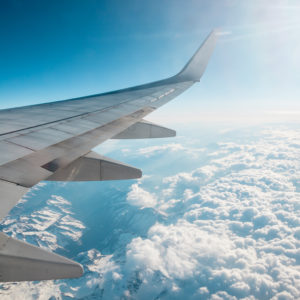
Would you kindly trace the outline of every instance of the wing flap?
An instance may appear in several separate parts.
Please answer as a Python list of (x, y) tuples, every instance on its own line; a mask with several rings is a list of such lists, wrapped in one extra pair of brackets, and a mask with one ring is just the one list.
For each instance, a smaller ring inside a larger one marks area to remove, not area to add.
[(34, 152), (30, 149), (11, 143), (4, 141), (0, 141), (0, 165), (2, 165), (9, 162), (33, 153)]
[(66, 132), (71, 134), (75, 136), (85, 133), (98, 127), (99, 125), (100, 124), (90, 121), (86, 120), (81, 118), (81, 119), (72, 120), (65, 122), (63, 122), (53, 126), (52, 128), (57, 130)]
[(22, 134), (18, 136), (8, 139), (7, 141), (18, 145), (24, 147), (34, 150), (40, 150), (49, 146), (70, 138), (73, 136), (72, 134), (51, 128), (45, 128), (43, 129), (31, 132), (26, 134)]

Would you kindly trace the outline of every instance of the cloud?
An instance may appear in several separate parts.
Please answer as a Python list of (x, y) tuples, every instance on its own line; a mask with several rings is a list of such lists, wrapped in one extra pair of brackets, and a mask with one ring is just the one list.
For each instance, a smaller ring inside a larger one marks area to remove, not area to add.
[[(197, 299), (201, 296), (205, 299), (237, 299), (247, 297), (262, 299), (294, 299), (300, 297), (300, 283), (297, 279), (300, 274), (298, 267), (300, 256), (299, 247), (300, 209), (299, 205), (300, 195), (297, 189), (298, 176), (300, 169), (298, 148), (300, 137), (300, 130), (275, 129), (268, 128), (261, 131), (257, 138), (245, 142), (229, 142), (219, 143), (219, 149), (210, 154), (211, 159), (208, 164), (190, 172), (184, 172), (164, 179), (161, 191), (157, 197), (165, 199), (161, 203), (160, 209), (165, 211), (171, 224), (157, 223), (150, 228), (146, 238), (136, 237), (127, 247), (125, 271), (131, 274), (137, 272), (140, 284), (138, 290), (128, 294), (136, 298), (154, 298), (163, 293), (165, 299)], [(152, 289), (146, 289), (150, 285)]]
[(133, 184), (131, 187), (131, 189), (127, 196), (127, 201), (132, 205), (142, 207), (142, 208), (147, 207), (153, 207), (156, 205), (157, 201), (156, 197), (152, 194), (140, 187), (139, 184)]
[[(119, 214), (118, 222), (122, 224), (123, 216), (130, 215), (134, 208), (134, 216), (131, 220), (130, 228), (139, 228), (148, 222), (148, 218), (154, 219), (143, 233), (130, 231), (128, 227), (116, 227), (118, 236), (112, 245), (111, 238), (105, 244), (105, 254), (98, 249), (90, 249), (81, 253), (78, 259), (86, 268), (84, 277), (67, 283), (60, 281), (48, 286), (52, 293), (47, 290), (47, 296), (83, 298), (93, 295), (103, 299), (294, 299), (300, 298), (300, 272), (299, 268), (300, 256), (300, 176), (300, 130), (296, 127), (277, 126), (243, 130), (238, 133), (229, 132), (213, 147), (188, 149), (200, 155), (194, 157), (194, 168), (188, 171), (184, 164), (181, 172), (172, 176), (161, 178), (154, 189), (149, 183), (155, 175), (131, 185), (129, 191), (124, 197), (130, 205)], [(45, 207), (30, 215), (35, 221), (36, 226), (51, 236), (54, 224), (56, 234), (65, 232), (64, 226), (70, 226), (82, 233), (84, 225), (72, 218), (70, 202), (57, 196), (48, 200)], [(162, 147), (155, 147), (139, 152), (141, 156), (152, 153), (162, 157), (169, 157), (171, 164), (180, 152), (186, 153), (187, 148), (179, 143)], [(9, 286), (10, 295), (7, 291), (0, 292), (10, 296), (20, 292), (20, 288), (35, 290), (37, 295), (42, 295), (43, 288), (48, 283), (30, 284)], [(21, 228), (8, 222), (6, 226), (13, 233), (21, 232), (27, 238), (31, 231), (30, 219), (25, 219)], [(42, 238), (36, 230), (33, 234), (37, 240)], [(133, 206), (143, 207), (149, 209), (137, 209)]]
[(160, 146), (154, 146), (142, 148), (138, 150), (138, 153), (144, 155), (148, 157), (154, 154), (154, 153), (168, 151), (179, 151), (184, 149), (182, 145), (178, 143), (170, 143), (172, 144), (167, 144)]

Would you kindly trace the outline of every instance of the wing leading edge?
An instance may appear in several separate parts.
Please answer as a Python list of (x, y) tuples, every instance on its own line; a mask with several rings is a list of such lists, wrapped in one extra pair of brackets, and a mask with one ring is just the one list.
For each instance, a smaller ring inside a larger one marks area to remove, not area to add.
[[(111, 92), (67, 100), (12, 109), (0, 110), (0, 221), (26, 192), (31, 187), (42, 180), (78, 181), (93, 180), (113, 180), (137, 178), (141, 176), (140, 170), (125, 164), (92, 153), (91, 149), (108, 139), (158, 138), (176, 136), (174, 131), (143, 120), (145, 116), (182, 93), (201, 78), (205, 70), (216, 43), (218, 32), (214, 30), (207, 38), (182, 70), (175, 76), (155, 82)], [(77, 277), (82, 275), (82, 267), (77, 263), (47, 251), (19, 241), (0, 233), (0, 281), (15, 281), (52, 279)], [(29, 275), (26, 270), (31, 270)]]

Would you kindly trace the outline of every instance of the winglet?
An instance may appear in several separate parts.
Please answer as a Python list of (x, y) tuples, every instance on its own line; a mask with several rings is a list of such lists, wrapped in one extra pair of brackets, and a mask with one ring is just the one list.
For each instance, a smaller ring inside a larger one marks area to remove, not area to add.
[(212, 54), (213, 50), (214, 50), (218, 35), (218, 30), (214, 29), (209, 35), (189, 61), (179, 73), (175, 76), (177, 80), (184, 81), (199, 81), (203, 74), (205, 70), (208, 63), (209, 59)]

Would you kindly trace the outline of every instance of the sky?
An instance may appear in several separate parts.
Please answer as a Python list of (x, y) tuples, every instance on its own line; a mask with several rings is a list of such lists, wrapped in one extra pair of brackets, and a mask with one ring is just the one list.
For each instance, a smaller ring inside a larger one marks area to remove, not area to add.
[(164, 78), (173, 75), (181, 69), (210, 31), (214, 28), (219, 28), (223, 34), (220, 37), (214, 54), (200, 84), (196, 85), (173, 102), (153, 115), (154, 119), (170, 122), (180, 119), (184, 121), (237, 120), (274, 118), (285, 116), (285, 120), (297, 120), (300, 115), (300, 71), (300, 6), (297, 1), (278, 0), (274, 1), (237, 1), (233, 0), (189, 1), (170, 0), (162, 1), (48, 1), (0, 1), (0, 36), (1, 40), (0, 61), (0, 109), (5, 108), (66, 99), (128, 87)]

